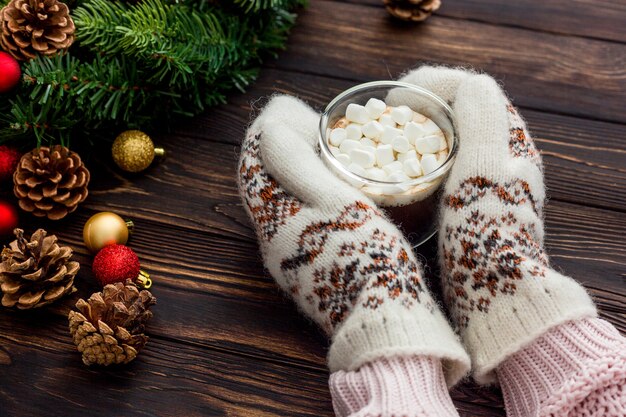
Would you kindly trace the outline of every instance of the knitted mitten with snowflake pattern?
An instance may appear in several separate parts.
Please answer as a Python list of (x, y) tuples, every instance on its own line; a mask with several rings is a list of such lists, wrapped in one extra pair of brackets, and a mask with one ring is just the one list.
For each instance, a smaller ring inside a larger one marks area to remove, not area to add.
[(446, 183), (441, 212), (439, 251), (445, 300), (453, 320), (472, 359), (474, 378), (481, 383), (494, 382), (499, 376), (509, 416), (626, 416), (626, 341), (612, 325), (597, 318), (595, 306), (582, 286), (551, 268), (544, 250), (544, 229), (542, 213), (545, 197), (541, 158), (519, 114), (492, 78), (466, 71), (441, 68), (424, 67), (407, 75), (404, 80), (430, 89), (451, 103), (456, 116), (460, 146), (455, 164)]
[(585, 290), (573, 280), (551, 269), (543, 249), (544, 232), (542, 214), (545, 197), (541, 159), (520, 117), (492, 78), (458, 70), (448, 70), (443, 74), (432, 68), (422, 68), (404, 79), (426, 87), (451, 102), (457, 121), (457, 132), (460, 142), (457, 158), (446, 182), (440, 219), (439, 246), (444, 296), (453, 320), (472, 358), (476, 379), (481, 382), (493, 382), (495, 369), (501, 361), (554, 326), (575, 318), (595, 316), (596, 310)]
[(299, 100), (285, 96), (273, 98), (250, 128), (243, 143), (238, 175), (241, 194), (247, 211), (256, 229), (265, 266), (283, 290), (293, 298), (303, 312), (321, 326), (332, 339), (328, 360), (330, 371), (353, 371), (365, 364), (382, 357), (423, 355), (441, 359), (448, 384), (455, 384), (469, 369), (469, 359), (451, 328), (426, 288), (421, 269), (408, 243), (399, 231), (377, 208), (373, 202), (357, 190), (335, 177), (318, 157), (317, 146), (319, 115)]

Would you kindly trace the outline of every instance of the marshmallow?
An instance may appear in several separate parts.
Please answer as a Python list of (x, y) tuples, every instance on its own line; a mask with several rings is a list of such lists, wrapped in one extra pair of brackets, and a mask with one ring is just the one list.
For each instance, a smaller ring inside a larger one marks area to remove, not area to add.
[(360, 141), (360, 142), (362, 146), (374, 147), (378, 146), (375, 144), (377, 143), (372, 140), (368, 138), (362, 138)]
[(387, 114), (383, 114), (379, 119), (379, 122), (384, 126), (396, 127), (396, 123), (391, 116), (392, 115)]
[(441, 132), (441, 130), (437, 124), (428, 118), (422, 125), (424, 131), (424, 135), (435, 135)]
[(347, 139), (354, 140), (359, 140), (362, 136), (362, 134), (361, 125), (359, 124), (352, 123), (345, 128)]
[[(381, 187), (383, 190), (383, 194), (394, 195), (402, 193), (407, 191), (411, 186), (400, 184), (395, 184), (393, 185), (386, 185)], [(388, 175), (387, 182), (392, 182), (403, 183), (412, 179), (407, 176), (401, 171), (395, 171)]]
[(365, 106), (366, 110), (368, 114), (371, 119), (378, 119), (383, 113), (386, 109), (386, 105), (384, 101), (374, 98), (368, 100)]
[(402, 130), (395, 128), (395, 121), (394, 123), (394, 127), (390, 126), (384, 126), (383, 128), (383, 132), (380, 138), (380, 141), (385, 144), (391, 144), (394, 139), (398, 136), (402, 135)]
[(349, 156), (353, 163), (358, 165), (364, 168), (369, 168), (373, 167), (376, 160), (374, 153), (374, 151), (370, 151), (363, 149), (354, 149), (350, 152)]
[(410, 180), (410, 179), (404, 172), (400, 171), (395, 171), (391, 173), (387, 176), (387, 181), (392, 182), (402, 182)]
[(385, 194), (384, 188), (380, 187), (368, 186), (370, 185), (367, 186), (363, 188), (363, 190), (365, 193), (370, 194), (381, 195)]
[(331, 131), (329, 141), (332, 145), (337, 146), (338, 146), (347, 138), (347, 134), (345, 129), (343, 128), (336, 128)]
[(352, 103), (347, 106), (346, 113), (346, 117), (349, 121), (361, 124), (364, 124), (370, 121), (370, 119), (366, 110), (365, 107), (354, 103)]
[(397, 171), (402, 171), (403, 169), (403, 165), (401, 162), (397, 161), (393, 161), (393, 162), (384, 165), (382, 168), (388, 174), (390, 174)]
[(377, 163), (378, 166), (383, 167), (388, 164), (394, 161), (394, 153), (393, 149), (391, 145), (380, 145), (376, 150), (375, 154)]
[(415, 148), (419, 153), (424, 154), (430, 154), (438, 152), (440, 144), (438, 136), (427, 136), (416, 139), (415, 144)]
[[(375, 190), (381, 195), (400, 195), (416, 185), (410, 185), (411, 179), (430, 174), (441, 166), (449, 155), (448, 144), (444, 134), (434, 122), (425, 116), (412, 111), (408, 106), (391, 107), (378, 99), (370, 99), (365, 106), (350, 103), (346, 110), (346, 116), (338, 120), (328, 134), (328, 143), (331, 154), (350, 171), (358, 176), (376, 181), (394, 183), (372, 187), (368, 185), (364, 188), (370, 194)], [(364, 187), (362, 182), (352, 178), (345, 179), (356, 187)]]
[(424, 131), (421, 124), (416, 123), (412, 121), (405, 125), (403, 133), (405, 137), (406, 137), (410, 144), (414, 144), (416, 139), (420, 137), (424, 136)]
[(341, 153), (335, 156), (335, 157), (342, 165), (346, 166), (350, 165), (351, 161), (350, 157), (348, 155)]
[(411, 146), (408, 141), (404, 136), (397, 136), (392, 142), (392, 146), (395, 151), (400, 153), (404, 153), (408, 152)]
[(422, 156), (421, 163), (422, 170), (425, 176), (431, 173), (441, 166), (441, 163), (437, 160), (435, 155), (431, 154), (426, 154)]
[(384, 128), (382, 124), (377, 121), (370, 121), (362, 126), (362, 131), (363, 135), (369, 138), (377, 139), (383, 134)]
[(357, 164), (353, 163), (347, 166), (348, 170), (355, 174), (360, 176), (365, 177), (367, 176), (367, 172), (364, 168)]
[(350, 140), (347, 139), (343, 141), (339, 147), (339, 148), (342, 153), (348, 154), (354, 149), (360, 148), (361, 146), (360, 141)]
[[(380, 194), (392, 195), (394, 196), (394, 200), (398, 201), (398, 194), (400, 194), (407, 191), (411, 187), (410, 186), (399, 183), (399, 184), (390, 185), (386, 185), (382, 187), (381, 188), (382, 193)], [(404, 182), (406, 180), (400, 179), (400, 181)]]
[(386, 181), (387, 177), (387, 173), (382, 169), (380, 168), (374, 167), (366, 170), (367, 172), (367, 178), (377, 181)]
[(417, 154), (417, 153), (414, 149), (410, 149), (408, 152), (404, 153), (399, 153), (397, 156), (397, 160), (404, 163), (406, 160), (413, 159), (418, 159)]
[(399, 106), (392, 109), (391, 114), (392, 119), (399, 125), (404, 125), (412, 119), (413, 115), (413, 111), (407, 106)]
[(443, 151), (446, 150), (447, 146), (447, 142), (443, 133), (442, 131), (440, 135), (437, 135), (439, 139), (439, 151)]
[(420, 162), (416, 159), (408, 159), (404, 161), (403, 166), (403, 170), (405, 174), (411, 177), (417, 177), (421, 175), (422, 175), (422, 170)]

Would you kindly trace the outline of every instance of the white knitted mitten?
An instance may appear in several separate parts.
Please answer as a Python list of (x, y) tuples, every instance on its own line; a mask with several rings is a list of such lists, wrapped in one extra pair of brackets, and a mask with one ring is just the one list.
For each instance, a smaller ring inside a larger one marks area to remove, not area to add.
[(495, 368), (507, 357), (523, 348), (550, 329), (569, 320), (597, 315), (594, 304), (582, 286), (551, 268), (544, 250), (544, 229), (542, 213), (545, 197), (541, 158), (520, 116), (495, 81), (488, 76), (459, 70), (425, 67), (407, 75), (404, 80), (427, 88), (451, 102), (456, 116), (460, 145), (456, 160), (445, 186), (439, 235), (439, 252), (445, 301), (466, 348), (471, 356), (476, 380), (482, 383), (495, 382)]
[(285, 96), (279, 96), (272, 99), (250, 128), (243, 143), (239, 171), (240, 191), (247, 211), (255, 225), (265, 265), (282, 289), (294, 299), (303, 312), (323, 328), (332, 339), (328, 360), (330, 371), (353, 370), (374, 359), (396, 355), (425, 355), (442, 359), (448, 384), (452, 385), (469, 370), (469, 359), (456, 336), (426, 288), (421, 269), (409, 245), (398, 229), (383, 216), (371, 200), (333, 175), (317, 156), (317, 142), (319, 115), (299, 100)]

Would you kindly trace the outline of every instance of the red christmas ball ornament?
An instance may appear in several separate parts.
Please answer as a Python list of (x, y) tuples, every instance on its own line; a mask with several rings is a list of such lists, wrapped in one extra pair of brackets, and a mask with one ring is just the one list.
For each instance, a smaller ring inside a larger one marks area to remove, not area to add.
[(5, 201), (0, 200), (0, 238), (4, 238), (8, 236), (12, 235), (13, 230), (18, 226), (18, 213), (15, 207), (11, 204)]
[(0, 183), (4, 182), (12, 178), (14, 172), (21, 157), (21, 154), (15, 149), (4, 145), (0, 145)]
[(150, 288), (152, 284), (148, 274), (140, 269), (140, 265), (139, 258), (132, 249), (124, 245), (118, 244), (111, 244), (101, 249), (95, 257), (92, 266), (92, 270), (96, 278), (102, 286), (117, 282), (124, 282), (130, 279), (145, 288)]
[(117, 282), (124, 282), (129, 279), (134, 281), (139, 275), (140, 271), (140, 267), (139, 258), (132, 249), (124, 245), (116, 244), (106, 246), (98, 252), (93, 261), (92, 270), (96, 278), (102, 286)]
[(9, 91), (17, 85), (21, 77), (21, 72), (19, 64), (12, 56), (5, 52), (0, 51), (0, 93), (5, 93)]

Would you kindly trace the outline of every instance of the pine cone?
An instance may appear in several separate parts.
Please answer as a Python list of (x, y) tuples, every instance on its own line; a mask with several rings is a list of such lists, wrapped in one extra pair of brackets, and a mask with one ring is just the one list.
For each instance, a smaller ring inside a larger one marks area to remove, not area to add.
[(148, 341), (148, 337), (143, 334), (145, 330), (145, 324), (152, 316), (150, 306), (155, 304), (156, 300), (148, 290), (139, 291), (136, 285), (130, 280), (125, 284), (120, 282), (106, 285), (102, 292), (94, 293), (87, 301), (80, 299), (75, 306), (80, 312), (70, 311), (69, 316), (69, 326), (74, 342), (82, 354), (83, 362), (87, 365), (97, 364), (106, 366), (114, 364), (125, 364), (131, 362)]
[(79, 155), (60, 145), (56, 145), (51, 148), (43, 147), (33, 150), (22, 157), (14, 174), (14, 193), (18, 197), (20, 208), (38, 217), (46, 216), (52, 220), (59, 220), (75, 210), (79, 204), (85, 200), (88, 194), (87, 188), (90, 178), (89, 172), (83, 164)]
[(35, 58), (38, 54), (46, 56), (54, 55), (67, 49), (73, 43), (75, 27), (67, 6), (58, 0), (11, 0), (9, 4), (0, 11), (0, 21), (2, 28), (0, 43), (5, 50), (18, 60), (27, 60)]
[(58, 246), (57, 237), (53, 235), (47, 236), (47, 232), (40, 228), (32, 235), (30, 241), (26, 240), (23, 235), (24, 231), (20, 229), (15, 229), (16, 240), (10, 243), (10, 248), (5, 247), (2, 252), (0, 267), (0, 288), (4, 294), (1, 302), (3, 306), (24, 309), (37, 308), (51, 303), (76, 289), (73, 286), (74, 278), (80, 267), (78, 262), (70, 261), (72, 254), (72, 248), (65, 246)]
[(387, 11), (393, 16), (400, 19), (410, 21), (422, 21), (428, 18), (434, 11), (438, 10), (441, 4), (441, 0), (384, 0)]

